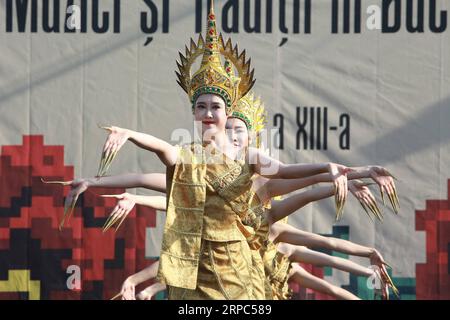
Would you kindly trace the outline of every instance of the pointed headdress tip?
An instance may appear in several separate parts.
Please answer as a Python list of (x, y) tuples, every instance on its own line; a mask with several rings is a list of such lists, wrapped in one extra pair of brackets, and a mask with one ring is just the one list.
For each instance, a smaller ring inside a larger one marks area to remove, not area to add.
[(237, 118), (243, 121), (246, 125), (249, 130), (253, 130), (257, 134), (264, 128), (266, 121), (266, 112), (265, 107), (260, 97), (255, 95), (252, 91), (249, 92), (237, 102), (233, 109), (232, 117)]
[(209, 1), (211, 2), (210, 6), (209, 15), (213, 15), (213, 16), (212, 20), (213, 19), (215, 18), (214, 11), (214, 0)]
[[(212, 94), (219, 95), (225, 101), (227, 114), (230, 115), (238, 101), (242, 97), (250, 90), (254, 83), (253, 75), (250, 70), (250, 60), (246, 61), (246, 52), (239, 52), (238, 46), (233, 44), (229, 38), (226, 42), (222, 34), (218, 33), (215, 13), (214, 12), (214, 1), (211, 1), (207, 18), (207, 27), (204, 36), (200, 33), (197, 42), (191, 39), (189, 46), (185, 48), (185, 55), (180, 54), (180, 66), (177, 64), (181, 77), (178, 75), (179, 84), (187, 93), (193, 105), (200, 94)], [(201, 57), (200, 68), (191, 75), (191, 68), (197, 57)], [(225, 66), (221, 61), (221, 55), (225, 58)]]

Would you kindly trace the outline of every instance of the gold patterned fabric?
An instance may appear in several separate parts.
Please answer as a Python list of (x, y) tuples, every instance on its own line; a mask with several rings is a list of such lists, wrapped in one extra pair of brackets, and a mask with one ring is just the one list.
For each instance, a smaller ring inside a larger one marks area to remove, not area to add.
[(291, 298), (292, 293), (288, 285), (289, 274), (291, 269), (291, 263), (287, 256), (278, 251), (275, 244), (269, 241), (266, 251), (262, 257), (263, 258), (264, 268), (266, 276), (266, 281), (265, 285), (266, 291), (266, 299), (275, 300), (285, 300)]
[(169, 299), (174, 300), (207, 300), (211, 299), (218, 300), (260, 300), (265, 298), (265, 290), (263, 281), (264, 277), (264, 273), (263, 264), (257, 251), (250, 250), (246, 241), (231, 241), (219, 242), (202, 240), (202, 248), (199, 263), (197, 286), (195, 290), (169, 286), (168, 291)]
[(258, 222), (253, 222), (264, 209), (258, 207), (258, 202), (251, 190), (251, 166), (242, 161), (233, 161), (218, 153), (212, 153), (211, 158), (205, 156), (204, 146), (194, 144), (181, 148), (175, 169), (169, 194), (166, 223), (164, 230), (158, 278), (169, 286), (169, 299), (264, 299), (264, 273), (262, 260), (257, 251), (251, 251), (246, 238), (253, 234)]
[[(292, 293), (288, 285), (289, 274), (292, 266), (288, 257), (277, 250), (277, 246), (278, 245), (268, 240), (264, 243), (265, 249), (264, 255), (262, 255), (265, 270), (269, 285), (269, 292), (266, 291), (266, 295), (268, 299), (279, 300), (291, 299)], [(278, 223), (287, 223), (288, 217), (281, 219)], [(267, 284), (265, 288), (268, 288)]]
[(203, 217), (206, 193), (206, 186), (204, 178), (206, 173), (206, 165), (202, 145), (193, 144), (188, 146), (180, 148), (169, 192), (167, 203), (167, 212), (162, 243), (158, 275), (158, 279), (167, 285), (191, 289), (195, 289), (197, 280), (198, 263), (200, 254), (201, 240), (203, 228)]
[[(269, 300), (283, 300), (290, 299), (292, 294), (289, 288), (288, 283), (289, 274), (291, 269), (291, 263), (287, 256), (286, 256), (277, 250), (277, 245), (269, 240), (269, 233), (270, 229), (266, 220), (264, 220), (261, 226), (249, 241), (249, 245), (253, 250), (258, 250), (263, 261), (265, 277), (265, 297)], [(278, 222), (281, 223), (287, 223), (287, 217)], [(266, 204), (266, 209), (270, 208), (270, 204)]]
[[(234, 236), (238, 230), (239, 239), (244, 240), (251, 237), (259, 227), (263, 218), (264, 210), (257, 196), (252, 190), (252, 179), (253, 174), (252, 167), (243, 160), (232, 160), (221, 154), (213, 154), (214, 164), (208, 164), (206, 177), (207, 187), (207, 193), (205, 209), (205, 221), (204, 238), (213, 241), (218, 241), (239, 240), (230, 237)], [(221, 161), (223, 163), (216, 164)]]

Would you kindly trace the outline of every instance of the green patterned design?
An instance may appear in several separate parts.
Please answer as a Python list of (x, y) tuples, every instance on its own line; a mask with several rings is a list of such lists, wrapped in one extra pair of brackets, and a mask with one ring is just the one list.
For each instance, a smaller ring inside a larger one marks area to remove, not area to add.
[(240, 112), (235, 111), (232, 113), (232, 117), (238, 118), (242, 120), (246, 123), (248, 130), (250, 130), (252, 129), (252, 125), (250, 119), (242, 113)]
[(216, 87), (203, 86), (203, 87), (198, 88), (195, 92), (192, 98), (192, 107), (194, 110), (195, 104), (195, 103), (198, 97), (203, 94), (214, 94), (218, 95), (223, 98), (224, 102), (225, 100), (227, 110), (229, 110), (230, 107), (231, 109), (232, 102), (230, 97), (228, 93), (223, 89)]

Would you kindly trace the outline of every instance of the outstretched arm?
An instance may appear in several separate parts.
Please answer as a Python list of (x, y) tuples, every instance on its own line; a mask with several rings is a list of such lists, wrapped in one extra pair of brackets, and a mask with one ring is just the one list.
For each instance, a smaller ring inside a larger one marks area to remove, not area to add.
[(249, 162), (254, 165), (255, 172), (265, 177), (274, 178), (289, 179), (302, 178), (317, 174), (329, 172), (329, 163), (305, 164), (297, 163), (299, 164), (285, 164), (269, 156), (260, 150), (255, 148), (249, 148)]
[[(301, 245), (309, 247), (320, 247), (349, 254), (366, 257), (370, 257), (376, 250), (372, 248), (361, 246), (345, 240), (321, 236), (310, 232), (303, 231), (285, 223), (273, 223), (270, 227), (270, 240), (276, 242), (283, 242), (295, 245)], [(286, 209), (290, 212), (307, 203), (314, 200), (314, 197), (318, 198), (321, 194), (314, 195), (316, 189), (307, 191), (315, 196), (311, 196), (306, 192), (293, 196), (282, 201), (273, 201), (272, 209), (281, 211)], [(376, 216), (380, 213), (372, 194), (365, 184), (356, 180), (349, 182), (349, 187), (352, 193), (364, 206), (368, 206)], [(279, 216), (284, 215), (276, 212), (274, 215)], [(282, 202), (286, 201), (286, 207)], [(385, 261), (381, 257), (381, 262)]]
[(164, 196), (150, 196), (134, 195), (130, 195), (136, 204), (145, 206), (158, 210), (162, 211), (166, 211), (166, 197)]
[(162, 162), (167, 166), (171, 166), (175, 165), (177, 158), (177, 148), (166, 142), (151, 135), (130, 130), (128, 130), (129, 134), (129, 140), (138, 146), (151, 152), (155, 152)]
[(311, 274), (298, 265), (296, 264), (292, 266), (292, 268), (289, 277), (289, 281), (293, 281), (303, 287), (311, 289), (318, 292), (332, 296), (337, 299), (346, 300), (360, 300), (359, 298), (348, 291), (339, 287), (329, 283), (326, 281)]
[(123, 300), (135, 300), (135, 287), (140, 284), (148, 280), (152, 279), (156, 277), (159, 265), (159, 261), (156, 261), (151, 265), (140, 271), (128, 277), (124, 282), (122, 286), (121, 293)]
[(271, 226), (271, 234), (273, 234), (273, 242), (276, 243), (282, 242), (294, 245), (304, 246), (310, 248), (322, 248), (334, 251), (336, 251), (351, 255), (370, 258), (376, 251), (375, 249), (360, 245), (354, 243), (343, 239), (322, 236), (317, 234), (301, 230), (285, 223), (276, 223)]
[(157, 210), (166, 211), (166, 197), (160, 196), (143, 196), (126, 193), (122, 194), (112, 195), (104, 195), (101, 197), (110, 198), (115, 198), (119, 200), (108, 218), (105, 223), (103, 228), (103, 232), (107, 231), (110, 228), (117, 223), (116, 231), (120, 226), (136, 204), (147, 206)]
[[(271, 223), (275, 223), (311, 202), (326, 198), (332, 196), (334, 193), (334, 187), (328, 186), (322, 186), (290, 196), (282, 201), (272, 201), (271, 209), (268, 210), (267, 215), (268, 221)], [(357, 180), (353, 181), (350, 181), (348, 185), (351, 192), (359, 201), (368, 215), (372, 219), (367, 209), (368, 208), (378, 219), (382, 220), (382, 215), (372, 194), (365, 184)], [(263, 195), (281, 193), (275, 190), (284, 191), (303, 184), (318, 182), (323, 175), (317, 175), (309, 178), (289, 180), (283, 180), (275, 181), (273, 186), (267, 186), (270, 182), (270, 181), (261, 187), (269, 190), (266, 192), (259, 192)], [(339, 214), (342, 215), (342, 211), (338, 211), (335, 219), (339, 219)], [(282, 187), (284, 183), (286, 186)]]
[(98, 177), (105, 175), (115, 157), (120, 149), (125, 143), (128, 140), (132, 141), (133, 143), (142, 148), (154, 152), (158, 156), (165, 166), (169, 167), (175, 165), (177, 158), (177, 148), (162, 140), (150, 135), (123, 128), (112, 126), (107, 127), (101, 127), (109, 132), (109, 134), (104, 145), (98, 173)]
[(360, 266), (360, 265), (352, 261), (338, 257), (331, 256), (323, 253), (312, 250), (302, 246), (295, 246), (288, 244), (282, 243), (278, 245), (278, 250), (287, 256), (291, 262), (299, 262), (311, 264), (322, 267), (327, 266), (335, 268), (344, 271), (353, 273), (357, 275), (362, 276), (368, 277), (374, 275), (374, 271), (372, 269)]
[(77, 179), (70, 181), (45, 181), (41, 179), (43, 183), (50, 184), (60, 184), (64, 186), (70, 186), (71, 189), (65, 200), (63, 218), (59, 226), (60, 231), (64, 225), (65, 220), (69, 218), (75, 206), (78, 197), (90, 187), (119, 188), (128, 188), (143, 187), (157, 191), (164, 192), (166, 191), (166, 178), (165, 174), (159, 174), (129, 174), (107, 177), (85, 178)]
[(303, 178), (322, 173), (328, 172), (332, 176), (332, 180), (335, 190), (337, 213), (341, 212), (347, 197), (347, 179), (346, 175), (348, 168), (339, 164), (331, 163), (305, 164), (285, 164), (269, 156), (258, 149), (250, 148), (249, 153), (249, 161), (254, 167), (255, 172), (264, 177), (274, 178), (289, 179)]
[(300, 189), (322, 182), (331, 182), (331, 180), (325, 180), (331, 175), (327, 174), (318, 174), (308, 177), (304, 178), (290, 179), (267, 179), (267, 182), (263, 184), (261, 188), (265, 191), (261, 194), (267, 195), (268, 199), (261, 199), (265, 201), (271, 198), (287, 194)]
[[(394, 181), (395, 177), (386, 169), (380, 166), (367, 166), (363, 167), (355, 167), (349, 168), (347, 175), (347, 180), (352, 180), (364, 178), (371, 178), (379, 186), (381, 197), (384, 204), (384, 194), (386, 193), (390, 202), (395, 213), (398, 213), (400, 206), (396, 188)], [(333, 174), (325, 173), (319, 176), (320, 182), (329, 182), (333, 181)]]
[(136, 296), (137, 299), (140, 300), (150, 300), (158, 293), (165, 290), (166, 289), (166, 285), (163, 285), (165, 284), (159, 282), (155, 282), (150, 286), (143, 290), (138, 294)]
[[(319, 235), (302, 231), (286, 224), (277, 223), (271, 226), (271, 240), (275, 242), (281, 242), (278, 247), (280, 251), (289, 256), (291, 261), (310, 263), (318, 265), (325, 265), (334, 267), (338, 269), (365, 276), (375, 276), (383, 283), (382, 290), (383, 297), (388, 298), (388, 292), (387, 288), (391, 287), (395, 295), (399, 295), (398, 290), (389, 275), (386, 268), (387, 264), (382, 256), (376, 249), (363, 246), (341, 239), (324, 237)], [(342, 252), (347, 254), (370, 258), (370, 265), (378, 267), (365, 268), (351, 261), (337, 257), (333, 257), (308, 249), (303, 246), (325, 248), (330, 250)]]
[(334, 187), (330, 186), (322, 186), (293, 195), (287, 198), (280, 201), (272, 201), (270, 210), (268, 210), (267, 217), (270, 223), (274, 223), (280, 220), (294, 212), (300, 208), (311, 202), (326, 198), (334, 195)]
[(124, 174), (122, 175), (99, 177), (83, 179), (87, 182), (87, 187), (93, 187), (116, 188), (137, 188), (141, 187), (165, 193), (166, 191), (166, 175), (162, 173), (151, 173), (147, 174)]

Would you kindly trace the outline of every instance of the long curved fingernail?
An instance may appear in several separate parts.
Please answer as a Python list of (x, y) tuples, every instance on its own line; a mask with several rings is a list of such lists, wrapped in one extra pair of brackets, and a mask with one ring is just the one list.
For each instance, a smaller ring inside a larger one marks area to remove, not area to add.
[(102, 151), (101, 159), (100, 162), (98, 170), (97, 176), (101, 176), (102, 169), (104, 164), (105, 156), (105, 151)]
[(400, 209), (399, 199), (398, 196), (397, 191), (394, 185), (393, 189), (394, 195), (394, 199), (395, 197), (397, 207)]
[(114, 215), (110, 215), (107, 219), (107, 222), (106, 220), (105, 225), (103, 229), (103, 232), (106, 232), (113, 224), (114, 226), (114, 224), (116, 220), (114, 217)]
[(112, 298), (109, 300), (114, 300), (123, 295), (120, 293), (119, 293), (117, 294)]
[(372, 217), (368, 211), (365, 205), (362, 201), (359, 201), (360, 204), (363, 208), (367, 215), (370, 219), (373, 223), (374, 221)]
[(103, 234), (107, 229), (106, 230), (108, 223), (109, 225), (110, 217), (111, 219), (110, 215), (106, 220), (102, 228), (102, 229)]
[(369, 208), (377, 219), (380, 221), (382, 221), (383, 220), (381, 216), (380, 216), (373, 203), (371, 202), (369, 202)]
[(110, 153), (108, 158), (105, 164), (104, 168), (103, 175), (105, 175), (109, 169), (112, 162), (116, 156), (118, 151), (115, 151)]
[(126, 215), (124, 215), (124, 216), (121, 220), (118, 226), (116, 227), (115, 231), (117, 232), (121, 225), (124, 221), (126, 217)]
[(67, 186), (71, 184), (71, 181), (48, 181), (44, 180), (42, 177), (40, 178), (42, 183), (47, 184), (59, 184), (65, 186)]
[(384, 192), (382, 188), (380, 186), (380, 192), (383, 205), (386, 206), (384, 196)]
[(397, 215), (398, 213), (398, 212), (395, 202), (393, 194), (389, 192), (388, 195), (389, 200), (392, 206), (393, 210)]

